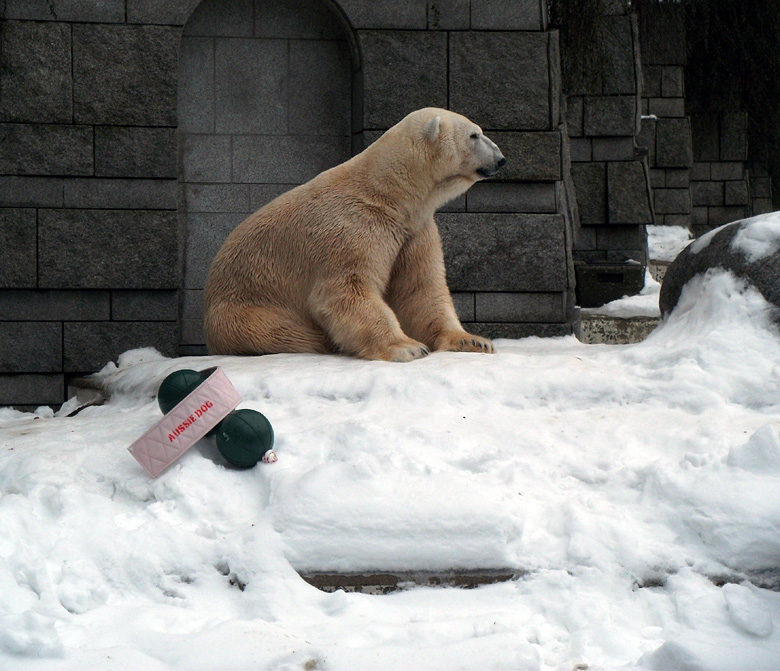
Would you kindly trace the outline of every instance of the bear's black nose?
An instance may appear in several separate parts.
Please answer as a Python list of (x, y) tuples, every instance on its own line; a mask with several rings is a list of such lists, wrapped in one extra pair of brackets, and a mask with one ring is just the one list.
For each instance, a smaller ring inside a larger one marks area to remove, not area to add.
[(507, 162), (505, 157), (502, 157), (497, 163), (497, 165), (499, 168), (504, 166), (506, 163)]

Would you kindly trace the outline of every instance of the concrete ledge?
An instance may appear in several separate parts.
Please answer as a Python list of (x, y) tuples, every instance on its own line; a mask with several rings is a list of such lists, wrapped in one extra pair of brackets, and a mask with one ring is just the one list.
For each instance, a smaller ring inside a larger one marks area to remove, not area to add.
[(581, 312), (580, 332), (577, 339), (586, 344), (604, 344), (617, 345), (637, 343), (643, 341), (657, 326), (660, 319), (653, 317), (640, 317), (622, 318)]

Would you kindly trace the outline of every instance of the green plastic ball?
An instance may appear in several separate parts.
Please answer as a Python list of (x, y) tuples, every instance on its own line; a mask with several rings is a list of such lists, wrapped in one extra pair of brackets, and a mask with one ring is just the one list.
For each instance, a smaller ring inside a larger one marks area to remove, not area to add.
[(230, 412), (217, 426), (216, 440), (219, 451), (226, 460), (235, 467), (244, 469), (251, 468), (272, 449), (274, 442), (274, 431), (269, 421), (262, 413), (249, 409), (241, 409)]
[(157, 396), (158, 405), (163, 414), (167, 414), (207, 378), (208, 374), (189, 369), (183, 369), (174, 372), (167, 376), (160, 385)]

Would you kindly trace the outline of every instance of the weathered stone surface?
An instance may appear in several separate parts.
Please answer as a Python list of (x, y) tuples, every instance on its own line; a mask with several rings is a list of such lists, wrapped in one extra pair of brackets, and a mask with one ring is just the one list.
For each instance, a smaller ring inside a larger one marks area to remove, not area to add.
[(572, 138), (570, 141), (570, 159), (573, 163), (582, 162), (589, 162), (593, 160), (593, 140), (589, 138)]
[(586, 136), (633, 136), (638, 128), (638, 110), (635, 96), (617, 95), (613, 96), (606, 96), (586, 97), (584, 111), (584, 128)]
[(631, 21), (631, 16), (619, 15), (617, 16), (602, 17), (599, 23), (604, 48), (602, 73), (603, 79), (603, 93), (607, 95), (624, 94), (636, 94), (636, 81), (635, 62), (633, 56), (634, 50)]
[(408, 113), (426, 106), (447, 108), (447, 34), (441, 32), (367, 31), (357, 31), (363, 60), (363, 107), (364, 127), (371, 129), (386, 129), (398, 122)]
[(658, 120), (656, 126), (656, 143), (655, 166), (665, 168), (685, 168), (693, 165), (693, 158), (690, 121), (686, 118), (664, 118)]
[(686, 46), (685, 23), (681, 18), (678, 5), (672, 4), (665, 7), (666, 11), (653, 12), (653, 22), (647, 22), (648, 35), (642, 44), (642, 58), (644, 63), (655, 65), (684, 65), (686, 61)]
[(345, 41), (295, 40), (289, 42), (289, 90), (290, 100), (288, 121), (290, 133), (309, 135), (342, 135), (348, 137), (351, 132), (351, 60), (349, 48)]
[(725, 182), (725, 206), (746, 205), (750, 204), (750, 197), (748, 191), (747, 183), (744, 181)]
[(654, 202), (654, 206), (656, 214), (689, 214), (691, 211), (691, 201), (690, 190), (686, 188), (664, 188), (653, 191)]
[[(350, 157), (350, 141), (348, 137), (340, 136), (302, 136), (298, 135), (272, 136), (242, 136), (233, 138), (233, 168), (232, 181), (236, 183), (302, 183), (311, 179), (322, 171), (346, 160)], [(209, 181), (192, 179), (187, 181)]]
[[(749, 215), (747, 206), (726, 206), (722, 207), (708, 207), (708, 230), (716, 227), (745, 218)], [(698, 235), (700, 232), (694, 232)]]
[(183, 318), (181, 321), (181, 327), (180, 342), (189, 345), (205, 345), (205, 336), (202, 319), (189, 319)]
[(581, 224), (597, 224), (607, 222), (607, 216), (606, 163), (582, 163), (580, 164), (572, 164), (572, 178), (574, 183)]
[(455, 291), (563, 291), (567, 287), (565, 225), (562, 215), (442, 213), (436, 216), (442, 238), (449, 287)]
[(691, 182), (692, 205), (696, 206), (722, 206), (724, 203), (724, 182)]
[(501, 169), (499, 176), (502, 181), (514, 180), (519, 181), (554, 181), (562, 179), (561, 136), (559, 132), (504, 132), (499, 131), (486, 133), (500, 147), (507, 160), (507, 164)]
[(438, 0), (435, 2), (428, 2), (427, 13), (429, 30), (460, 30), (469, 29), (471, 23), (470, 8), (470, 0)]
[(0, 406), (5, 405), (21, 406), (26, 405), (36, 407), (64, 402), (64, 392), (65, 388), (64, 375), (60, 374), (0, 375)]
[(471, 29), (476, 30), (501, 30), (536, 31), (544, 29), (544, 15), (539, 0), (518, 0), (508, 3), (503, 0), (481, 0), (472, 4), (471, 13)]
[[(670, 313), (676, 306), (684, 286), (696, 275), (707, 272), (711, 268), (722, 268), (728, 270), (748, 282), (760, 292), (767, 301), (780, 308), (780, 250), (759, 258), (752, 259), (737, 246), (732, 246), (735, 237), (739, 232), (753, 224), (753, 220), (731, 222), (713, 234), (706, 245), (696, 241), (684, 249), (667, 270), (660, 292), (659, 303), (663, 315)], [(780, 324), (780, 311), (774, 315), (774, 319)]]
[(176, 321), (178, 317), (178, 291), (162, 290), (164, 291), (111, 291), (111, 319), (115, 321)]
[(648, 114), (655, 115), (661, 117), (685, 117), (685, 101), (683, 97), (677, 98), (650, 98), (648, 102)]
[[(179, 143), (181, 178), (184, 182), (221, 182), (226, 183), (231, 182), (232, 176), (231, 137), (227, 135), (204, 135), (182, 134)], [(258, 141), (250, 135), (241, 139), (242, 144), (251, 140)], [(251, 162), (255, 160), (255, 156), (250, 156), (246, 159)], [(254, 180), (242, 180), (236, 181), (263, 181), (262, 179)], [(271, 170), (271, 166), (266, 166), (267, 170)]]
[(63, 207), (63, 180), (59, 178), (26, 176), (5, 176), (0, 178), (0, 207)]
[(178, 248), (175, 212), (104, 210), (40, 210), (39, 215), (39, 287), (44, 288), (81, 288), (110, 289), (176, 288), (178, 284)]
[(181, 206), (183, 211), (190, 212), (248, 212), (252, 210), (250, 203), (250, 185), (246, 184), (183, 184), (181, 191)]
[(488, 130), (549, 130), (552, 126), (550, 103), (550, 76), (547, 57), (548, 37), (546, 33), (518, 32), (460, 32), (450, 34), (449, 51), (449, 102), (452, 107)]
[(672, 188), (682, 188), (687, 189), (690, 184), (690, 171), (687, 169), (668, 169), (663, 171), (666, 179), (665, 186)]
[(74, 178), (64, 180), (64, 203), (66, 208), (135, 209), (177, 209), (176, 180), (170, 180)]
[(592, 159), (595, 161), (633, 161), (635, 153), (634, 141), (634, 137), (597, 137), (592, 139)]
[(176, 70), (180, 32), (178, 28), (157, 26), (74, 24), (73, 29), (73, 87), (74, 119), (77, 123), (157, 125), (176, 126)]
[(725, 113), (721, 115), (720, 154), (721, 161), (743, 161), (747, 159), (747, 113)]
[(584, 136), (584, 99), (580, 96), (569, 96), (566, 101), (566, 120), (568, 133), (571, 138)]
[(555, 184), (551, 182), (525, 183), (497, 183), (483, 182), (474, 185), (466, 194), (467, 204), (466, 210), (470, 212), (513, 212), (536, 213), (555, 213), (557, 209), (556, 192)]
[(228, 235), (243, 219), (242, 215), (219, 213), (210, 214), (202, 213), (189, 213), (187, 217), (187, 231), (185, 260), (184, 287), (188, 289), (203, 289), (208, 270), (214, 257)]
[(102, 0), (98, 2), (79, 0), (4, 0), (2, 8), (3, 18), (37, 21), (92, 22), (107, 23), (124, 23), (125, 11), (125, 5), (124, 0)]
[(215, 129), (217, 133), (253, 133), (282, 134), (287, 132), (288, 90), (289, 81), (287, 76), (288, 44), (286, 40), (234, 39), (217, 39), (215, 45)]
[(12, 175), (88, 175), (93, 173), (93, 150), (92, 129), (84, 126), (46, 125), (42, 124), (0, 124), (0, 144), (4, 148), (0, 155), (0, 173)]
[(428, 17), (428, 0), (374, 0), (368, 3), (363, 0), (339, 0), (339, 5), (346, 15), (351, 25), (356, 29), (391, 29), (422, 30), (427, 27)]
[(64, 372), (87, 373), (99, 370), (110, 361), (115, 361), (120, 354), (128, 350), (143, 347), (153, 347), (165, 355), (176, 356), (178, 337), (178, 329), (174, 322), (75, 322), (64, 324)]
[(744, 163), (740, 162), (714, 162), (710, 164), (710, 178), (715, 181), (722, 180), (743, 180), (745, 177), (745, 170)]
[(85, 321), (106, 320), (110, 319), (110, 297), (108, 291), (81, 291), (17, 290), (0, 292), (0, 319), (23, 321)]
[(0, 118), (5, 121), (55, 123), (70, 122), (72, 118), (72, 96), (70, 28), (67, 24), (6, 21), (0, 33)]
[(684, 68), (681, 66), (667, 66), (662, 68), (661, 96), (665, 97), (683, 98), (684, 94)]
[[(616, 262), (623, 262), (631, 259), (640, 263), (647, 259), (647, 241), (646, 230), (643, 225), (622, 225), (610, 224), (608, 225), (595, 227), (597, 243), (597, 249), (607, 250), (607, 259)], [(610, 255), (610, 251), (615, 251), (617, 255)]]
[(37, 280), (36, 263), (37, 259), (36, 242), (36, 214), (34, 209), (10, 209), (0, 209), (0, 288), (9, 288), (35, 287)]
[(637, 161), (608, 163), (607, 171), (608, 223), (613, 224), (647, 224), (653, 222), (645, 173), (643, 164)]
[[(255, 4), (254, 36), (259, 37), (290, 38), (317, 40), (333, 40), (344, 39), (344, 33), (337, 14), (326, 2), (306, 0), (257, 0)], [(222, 1), (216, 2), (211, 1), (221, 9)]]
[(635, 295), (644, 287), (645, 268), (641, 265), (618, 264), (610, 265), (576, 265), (577, 291), (577, 302), (579, 306), (584, 308), (597, 307), (627, 295)]
[(215, 99), (214, 62), (215, 40), (211, 38), (185, 35), (181, 41), (178, 68), (178, 130), (182, 133), (213, 133), (215, 129)]
[(62, 359), (62, 324), (58, 322), (14, 322), (0, 322), (0, 341), (3, 345), (0, 349), (0, 371), (7, 373), (45, 373), (61, 371)]
[(563, 293), (521, 293), (491, 292), (491, 293), (476, 293), (476, 321), (481, 322), (561, 322), (565, 321), (565, 306)]
[(203, 0), (195, 8), (187, 20), (184, 33), (189, 36), (205, 36), (214, 37), (219, 36), (241, 38), (252, 37), (254, 32), (253, 17), (253, 0)]
[(713, 161), (718, 161), (720, 157), (719, 124), (718, 116), (715, 114), (692, 114), (690, 118), (694, 160), (698, 162)]
[(470, 332), (485, 337), (496, 339), (502, 338), (513, 339), (519, 339), (531, 337), (561, 337), (573, 334), (573, 326), (569, 323), (554, 324), (536, 323), (494, 323), (476, 322), (474, 323), (465, 323), (464, 327)]
[(172, 128), (147, 128), (135, 127), (97, 126), (95, 130), (95, 176), (109, 177), (177, 178), (176, 150), (176, 131)]
[(475, 321), (475, 294), (472, 292), (454, 292), (451, 294), (458, 318), (462, 321)]
[(158, 0), (126, 0), (127, 8), (127, 23), (174, 25), (184, 25), (196, 7), (200, 5), (202, 0), (167, 0), (161, 4)]
[(275, 198), (296, 186), (296, 184), (288, 183), (288, 184), (283, 183), (279, 184), (249, 184), (249, 193), (250, 203), (248, 212), (253, 212), (261, 208)]

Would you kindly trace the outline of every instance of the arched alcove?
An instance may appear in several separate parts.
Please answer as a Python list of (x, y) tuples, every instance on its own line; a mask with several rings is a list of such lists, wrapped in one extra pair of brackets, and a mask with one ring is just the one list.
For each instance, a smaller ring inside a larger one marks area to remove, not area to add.
[(181, 347), (182, 354), (203, 352), (202, 319), (202, 290), (210, 262), (230, 231), (244, 218), (282, 192), (351, 157), (353, 122), (352, 101), (353, 73), (359, 70), (354, 38), (338, 9), (325, 0), (203, 0), (192, 13), (184, 28), (180, 51), (178, 90), (178, 158), (180, 226), (184, 248)]

